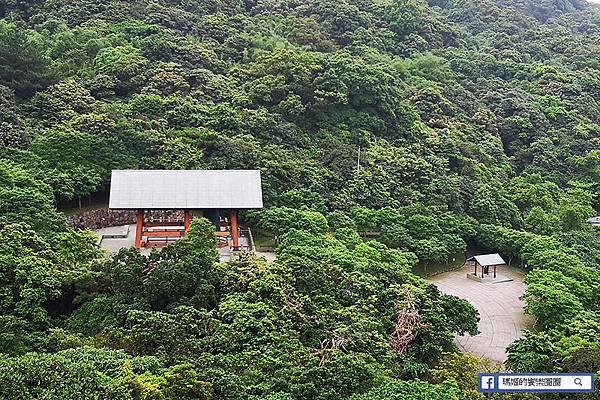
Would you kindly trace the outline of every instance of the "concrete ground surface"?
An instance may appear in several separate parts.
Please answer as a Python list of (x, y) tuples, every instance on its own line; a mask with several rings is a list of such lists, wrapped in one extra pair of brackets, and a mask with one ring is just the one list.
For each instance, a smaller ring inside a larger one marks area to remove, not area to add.
[[(110, 254), (118, 252), (122, 248), (126, 248), (133, 247), (135, 244), (136, 225), (129, 225), (129, 229), (127, 232), (127, 225), (110, 227), (96, 230), (94, 232), (98, 238), (99, 246), (105, 250)], [(220, 261), (224, 262), (231, 261), (233, 254), (229, 247), (218, 248), (218, 250)], [(268, 262), (273, 262), (275, 258), (275, 254), (266, 252), (256, 252), (257, 257), (264, 257)], [(243, 247), (248, 247), (248, 238), (241, 236), (239, 243)], [(140, 249), (141, 254), (148, 255), (151, 253), (151, 249)], [(108, 236), (118, 236), (125, 233), (126, 237), (105, 237)]]
[(530, 317), (525, 315), (523, 311), (524, 303), (520, 298), (527, 286), (523, 283), (524, 272), (516, 268), (498, 267), (498, 277), (512, 279), (512, 281), (499, 283), (479, 282), (467, 278), (467, 272), (473, 272), (471, 268), (465, 266), (459, 269), (427, 278), (444, 293), (467, 299), (478, 311), (480, 315), (479, 329), (480, 334), (473, 336), (468, 334), (456, 337), (456, 342), (461, 350), (497, 362), (504, 362), (506, 358), (506, 347), (511, 343), (521, 337), (523, 329), (528, 328), (532, 322)]

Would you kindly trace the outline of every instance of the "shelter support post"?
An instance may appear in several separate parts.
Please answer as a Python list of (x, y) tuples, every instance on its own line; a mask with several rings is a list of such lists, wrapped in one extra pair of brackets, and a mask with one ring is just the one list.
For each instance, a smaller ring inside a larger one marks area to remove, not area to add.
[(494, 278), (496, 278), (496, 265), (494, 265)]
[(477, 263), (475, 260), (474, 264), (475, 266), (475, 270), (474, 275), (477, 276)]
[(184, 213), (184, 228), (186, 236), (189, 231), (191, 220), (191, 211), (189, 210), (185, 210)]
[(142, 239), (144, 220), (144, 211), (142, 210), (138, 210), (137, 212), (136, 225), (136, 229), (135, 246), (137, 249), (141, 249), (142, 245)]
[(231, 216), (230, 220), (231, 226), (231, 233), (233, 244), (233, 250), (235, 251), (239, 250), (239, 234), (238, 230), (237, 211), (235, 210), (231, 210)]

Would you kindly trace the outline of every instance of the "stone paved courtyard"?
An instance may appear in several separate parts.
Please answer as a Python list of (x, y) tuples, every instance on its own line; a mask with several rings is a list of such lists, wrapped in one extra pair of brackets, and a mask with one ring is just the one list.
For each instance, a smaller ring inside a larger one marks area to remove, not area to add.
[(522, 330), (531, 325), (531, 319), (523, 313), (524, 302), (519, 299), (527, 287), (523, 282), (524, 272), (516, 268), (504, 267), (497, 268), (499, 277), (514, 279), (510, 282), (496, 283), (481, 283), (467, 278), (466, 274), (473, 271), (468, 267), (463, 267), (457, 270), (440, 274), (429, 278), (442, 292), (466, 299), (480, 312), (480, 318), (479, 329), (481, 333), (475, 336), (467, 335), (457, 336), (456, 341), (461, 350), (498, 362), (504, 362), (506, 358), (506, 347), (515, 340), (521, 337)]

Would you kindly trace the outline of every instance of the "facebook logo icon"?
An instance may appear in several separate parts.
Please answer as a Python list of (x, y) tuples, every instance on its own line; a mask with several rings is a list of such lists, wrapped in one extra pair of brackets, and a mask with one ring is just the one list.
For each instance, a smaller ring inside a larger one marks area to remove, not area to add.
[(497, 388), (496, 387), (496, 379), (494, 375), (492, 374), (479, 374), (479, 389), (481, 392), (492, 391)]

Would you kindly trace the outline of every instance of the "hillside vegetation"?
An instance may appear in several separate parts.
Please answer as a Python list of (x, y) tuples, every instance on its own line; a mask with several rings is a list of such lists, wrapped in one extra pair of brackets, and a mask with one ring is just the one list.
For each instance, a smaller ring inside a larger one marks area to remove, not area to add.
[[(444, 263), (473, 243), (527, 269), (526, 311), (536, 320), (532, 331), (510, 346), (506, 367), (516, 371), (592, 371), (600, 369), (600, 240), (586, 219), (600, 213), (600, 8), (581, 0), (222, 0), (8, 0), (0, 3), (0, 399), (19, 399), (410, 400), (484, 399), (476, 390), (476, 371), (496, 367), (457, 351), (452, 342), (454, 334), (477, 333), (477, 312), (467, 301), (445, 295), (410, 271), (418, 263)], [(107, 191), (112, 169), (261, 169), (265, 210), (243, 214), (243, 222), (278, 237), (277, 262), (271, 264), (246, 254), (230, 263), (217, 263), (212, 228), (206, 220), (196, 220), (188, 237), (147, 258), (130, 248), (110, 257), (97, 248), (91, 232), (70, 229), (56, 205)], [(357, 232), (381, 232), (377, 240), (363, 241)], [(538, 399), (520, 394), (511, 399)]]

